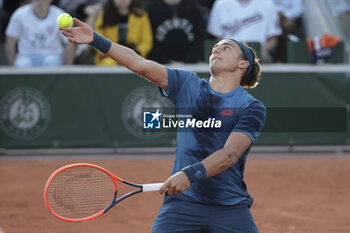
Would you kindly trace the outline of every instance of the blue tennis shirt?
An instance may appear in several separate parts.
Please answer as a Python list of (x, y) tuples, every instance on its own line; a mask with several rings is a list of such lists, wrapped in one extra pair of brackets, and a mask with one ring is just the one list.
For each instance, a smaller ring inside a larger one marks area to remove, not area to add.
[[(167, 68), (168, 76), (168, 90), (160, 89), (162, 95), (168, 97), (176, 106), (180, 115), (190, 115), (197, 120), (202, 120), (213, 119), (221, 121), (221, 128), (215, 128), (191, 127), (178, 129), (176, 152), (172, 172), (174, 174), (187, 166), (203, 160), (210, 155), (218, 150), (223, 148), (225, 143), (231, 132), (241, 132), (249, 136), (254, 144), (262, 128), (266, 117), (266, 110), (263, 104), (254, 98), (245, 90), (240, 86), (228, 93), (220, 93), (213, 90), (210, 86), (208, 80), (201, 79), (195, 74), (184, 70)], [(175, 196), (167, 196), (164, 198), (173, 198), (188, 201), (206, 204), (223, 205), (251, 206), (253, 200), (247, 191), (246, 185), (243, 179), (245, 163), (250, 147), (249, 147), (240, 158), (237, 163), (230, 168), (215, 176), (207, 179), (201, 182), (195, 182), (184, 192)]]

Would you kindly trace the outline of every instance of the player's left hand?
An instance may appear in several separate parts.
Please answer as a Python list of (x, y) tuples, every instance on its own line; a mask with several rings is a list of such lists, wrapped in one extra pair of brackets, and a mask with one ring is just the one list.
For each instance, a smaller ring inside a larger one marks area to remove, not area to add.
[(75, 27), (64, 29), (60, 27), (59, 29), (62, 33), (63, 35), (67, 37), (70, 42), (80, 44), (89, 44), (93, 41), (94, 37), (93, 29), (87, 24), (75, 18), (73, 18), (73, 22), (77, 25)]
[(168, 179), (163, 185), (160, 189), (160, 194), (164, 195), (167, 190), (168, 194), (169, 195), (175, 195), (179, 194), (183, 192), (189, 188), (191, 184), (190, 181), (187, 176), (183, 171), (180, 171), (168, 178)]

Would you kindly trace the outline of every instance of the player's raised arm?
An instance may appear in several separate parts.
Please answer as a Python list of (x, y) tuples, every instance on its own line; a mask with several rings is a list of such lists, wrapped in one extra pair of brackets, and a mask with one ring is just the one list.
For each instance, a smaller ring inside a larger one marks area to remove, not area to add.
[(156, 85), (166, 90), (167, 90), (168, 86), (167, 72), (166, 68), (162, 65), (150, 60), (145, 59), (139, 55), (134, 51), (124, 46), (114, 43), (93, 31), (93, 30), (90, 26), (75, 18), (73, 20), (77, 26), (75, 27), (66, 29), (60, 28), (64, 36), (66, 36), (70, 42), (80, 44), (89, 44), (93, 46), (100, 51), (115, 60), (119, 64), (144, 77)]

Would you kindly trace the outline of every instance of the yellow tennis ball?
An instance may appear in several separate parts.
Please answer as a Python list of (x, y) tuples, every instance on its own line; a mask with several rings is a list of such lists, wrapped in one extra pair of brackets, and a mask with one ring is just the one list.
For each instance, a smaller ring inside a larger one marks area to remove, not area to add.
[(60, 27), (65, 29), (71, 27), (73, 24), (73, 20), (71, 16), (67, 13), (63, 13), (59, 15), (57, 19), (57, 23)]

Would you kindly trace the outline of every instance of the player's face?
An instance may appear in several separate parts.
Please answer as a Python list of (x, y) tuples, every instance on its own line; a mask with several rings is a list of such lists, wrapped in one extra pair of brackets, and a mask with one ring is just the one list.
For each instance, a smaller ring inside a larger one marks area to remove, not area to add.
[(230, 71), (234, 71), (236, 70), (239, 63), (242, 59), (242, 52), (238, 44), (237, 45), (234, 41), (227, 39), (225, 39), (220, 41), (213, 47), (211, 57), (210, 55), (209, 61), (210, 65), (210, 69), (215, 72), (222, 70)]

